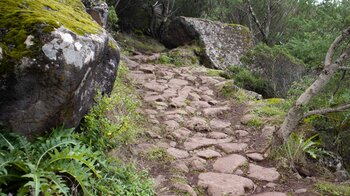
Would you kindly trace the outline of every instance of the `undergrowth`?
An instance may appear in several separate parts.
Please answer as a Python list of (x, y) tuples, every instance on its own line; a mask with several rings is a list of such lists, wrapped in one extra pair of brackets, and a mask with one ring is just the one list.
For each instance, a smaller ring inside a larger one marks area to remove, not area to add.
[(83, 135), (73, 133), (73, 129), (56, 128), (48, 136), (37, 138), (34, 142), (30, 142), (22, 136), (6, 132), (0, 134), (0, 192), (9, 195), (32, 195), (36, 196), (41, 195), (110, 195), (114, 194), (121, 195), (137, 195), (141, 192), (152, 196), (151, 182), (147, 178), (146, 173), (139, 173), (131, 166), (125, 166), (115, 160), (108, 157), (99, 151), (94, 151), (92, 147), (79, 140)]
[(114, 89), (110, 96), (98, 96), (97, 103), (85, 117), (81, 132), (75, 134), (72, 129), (56, 128), (50, 134), (30, 142), (22, 136), (7, 132), (0, 132), (0, 195), (95, 195), (154, 195), (153, 183), (148, 177), (147, 172), (142, 171), (131, 164), (125, 164), (115, 158), (105, 155), (110, 149), (132, 141), (140, 129), (136, 123), (141, 118), (136, 111), (139, 105), (134, 90), (125, 77), (127, 70), (125, 66), (121, 65)]
[(132, 142), (141, 129), (140, 125), (143, 120), (137, 110), (141, 105), (134, 88), (126, 78), (127, 70), (125, 65), (122, 62), (118, 70), (118, 76), (116, 80), (114, 88), (110, 96), (102, 96), (100, 93), (96, 98), (97, 103), (84, 118), (82, 125), (82, 131), (87, 134), (82, 139), (87, 143), (93, 144), (95, 148), (103, 151), (107, 151), (115, 147)]
[(256, 92), (260, 94), (264, 97), (269, 97), (274, 94), (273, 93), (273, 89), (270, 85), (269, 82), (254, 74), (249, 70), (243, 67), (237, 66), (229, 66), (221, 75), (227, 79), (233, 79), (235, 84), (236, 85), (244, 89)]
[(350, 185), (348, 184), (338, 184), (327, 182), (317, 182), (314, 186), (316, 192), (320, 193), (322, 195), (328, 195), (339, 196), (343, 196), (350, 195)]

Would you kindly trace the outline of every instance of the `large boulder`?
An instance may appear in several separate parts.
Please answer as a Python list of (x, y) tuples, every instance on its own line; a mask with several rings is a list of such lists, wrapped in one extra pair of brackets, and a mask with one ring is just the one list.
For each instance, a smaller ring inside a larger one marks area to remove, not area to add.
[(114, 39), (86, 13), (85, 8), (79, 0), (62, 1), (58, 0), (35, 1), (19, 0), (1, 0), (0, 5), (0, 109), (0, 125), (8, 129), (30, 137), (60, 125), (67, 127), (76, 127), (92, 105), (97, 92), (106, 93), (111, 92), (116, 77), (116, 73), (119, 61), (119, 49)]
[(233, 24), (225, 24), (204, 19), (184, 17), (177, 17), (168, 25), (162, 36), (162, 42), (168, 47), (172, 48), (188, 44), (189, 44), (197, 39), (203, 49), (202, 54), (204, 66), (217, 69), (223, 69), (231, 65), (241, 65), (240, 58), (248, 49), (250, 49), (253, 45), (251, 32), (244, 26)]
[(300, 80), (306, 73), (306, 68), (303, 62), (297, 59), (291, 55), (287, 51), (282, 48), (278, 46), (272, 47), (262, 44), (261, 44), (246, 53), (241, 59), (245, 67), (268, 82), (270, 87), (272, 88), (269, 95), (266, 97), (286, 97), (289, 90), (294, 82)]

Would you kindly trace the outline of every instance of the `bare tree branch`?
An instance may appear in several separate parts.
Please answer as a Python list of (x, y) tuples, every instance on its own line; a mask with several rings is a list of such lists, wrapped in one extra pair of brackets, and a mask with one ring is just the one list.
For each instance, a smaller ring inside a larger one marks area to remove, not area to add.
[(310, 111), (304, 114), (304, 118), (306, 118), (313, 115), (320, 115), (330, 113), (338, 112), (342, 112), (347, 110), (350, 109), (350, 104), (344, 104), (346, 105), (342, 105), (334, 108), (327, 108), (315, 110)]
[(289, 111), (279, 131), (279, 136), (285, 140), (287, 140), (290, 134), (297, 126), (300, 120), (304, 117), (304, 113), (302, 107), (308, 104), (311, 98), (315, 96), (319, 92), (326, 86), (336, 72), (345, 60), (347, 60), (350, 56), (350, 44), (346, 45), (346, 49), (333, 63), (332, 59), (334, 55), (336, 50), (341, 46), (342, 42), (350, 37), (350, 27), (342, 32), (342, 34), (337, 37), (331, 45), (326, 55), (325, 60), (325, 64), (324, 68), (317, 79), (312, 85), (307, 88), (297, 100)]

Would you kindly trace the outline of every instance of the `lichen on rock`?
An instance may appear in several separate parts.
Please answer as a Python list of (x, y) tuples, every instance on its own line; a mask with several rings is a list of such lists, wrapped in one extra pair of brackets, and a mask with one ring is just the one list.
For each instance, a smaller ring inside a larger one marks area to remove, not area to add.
[(227, 24), (198, 18), (180, 17), (176, 17), (168, 26), (162, 36), (162, 42), (168, 47), (172, 48), (188, 44), (198, 39), (200, 45), (203, 49), (201, 54), (203, 63), (210, 68), (223, 69), (231, 65), (241, 65), (240, 57), (253, 46), (252, 36), (248, 28), (240, 25)]
[(17, 1), (9, 0), (2, 0), (0, 3), (0, 42), (1, 42), (6, 55), (7, 55), (18, 60), (24, 56), (35, 56), (38, 48), (34, 47), (26, 47), (25, 42), (29, 35), (33, 36), (34, 45), (41, 44), (37, 34), (48, 33), (61, 26), (62, 26), (80, 35), (87, 34), (93, 34), (102, 32), (102, 28), (95, 22), (91, 19), (90, 15), (85, 12), (85, 8), (80, 0), (15, 0)]
[(94, 102), (94, 98), (97, 93), (107, 94), (111, 92), (116, 76), (119, 60), (119, 49), (115, 40), (86, 13), (83, 4), (78, 0), (5, 0), (0, 2), (0, 47), (2, 51), (0, 62), (0, 126), (4, 126), (8, 129), (26, 135), (31, 136), (42, 133), (62, 124), (69, 128), (78, 126), (83, 116), (87, 112)]

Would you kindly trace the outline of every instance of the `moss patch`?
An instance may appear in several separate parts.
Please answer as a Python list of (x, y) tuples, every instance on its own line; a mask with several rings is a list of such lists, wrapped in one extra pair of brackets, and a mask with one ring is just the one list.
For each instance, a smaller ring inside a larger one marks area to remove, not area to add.
[[(24, 43), (28, 36), (29, 35), (36, 35), (39, 33), (49, 33), (55, 28), (62, 26), (80, 35), (87, 34), (94, 34), (102, 31), (102, 28), (92, 20), (90, 16), (86, 13), (83, 5), (80, 0), (6, 0), (2, 0), (0, 3), (0, 28), (5, 32), (0, 32), (3, 36), (0, 39), (1, 46), (4, 50), (6, 55), (17, 60), (21, 59), (24, 56), (30, 56), (34, 54), (33, 46), (29, 49)], [(40, 45), (39, 41), (34, 39), (34, 46)]]

